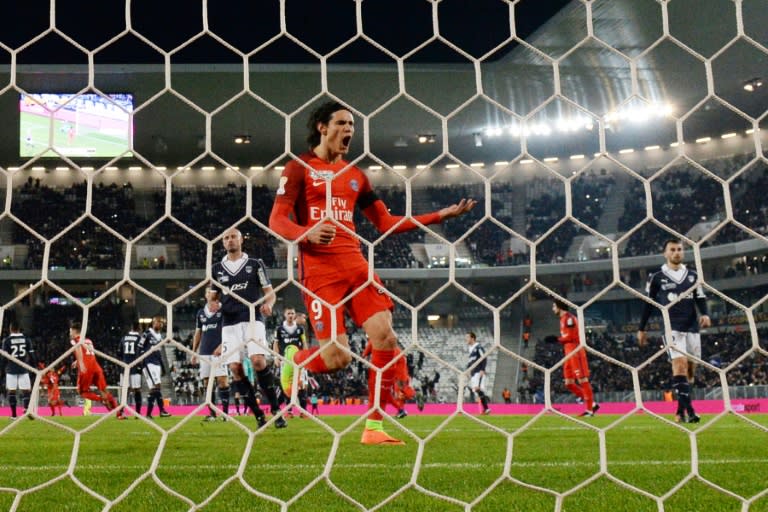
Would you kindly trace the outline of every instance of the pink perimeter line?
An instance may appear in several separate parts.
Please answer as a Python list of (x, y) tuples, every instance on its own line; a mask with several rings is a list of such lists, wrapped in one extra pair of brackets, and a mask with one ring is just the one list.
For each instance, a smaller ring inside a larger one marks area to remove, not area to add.
[[(540, 413), (545, 406), (530, 404), (501, 404), (497, 403), (490, 406), (493, 415), (534, 415)], [(732, 410), (738, 413), (768, 413), (768, 399), (739, 399), (731, 400)], [(406, 410), (409, 415), (451, 415), (457, 410), (457, 404), (426, 404), (423, 411), (419, 411), (415, 404), (406, 404)], [(319, 405), (319, 415), (364, 415), (368, 406), (362, 405)], [(718, 414), (725, 409), (724, 402), (719, 400), (699, 400), (692, 403), (698, 414)], [(601, 403), (599, 414), (625, 414), (635, 409), (635, 403), (623, 402), (618, 403)], [(654, 413), (661, 414), (674, 414), (677, 402), (652, 401), (644, 403), (645, 408)], [(583, 405), (572, 403), (567, 404), (553, 404), (553, 408), (565, 414), (578, 414), (584, 410)], [(171, 406), (167, 408), (171, 414), (181, 416), (191, 413), (197, 406)], [(64, 416), (82, 416), (82, 407), (63, 407)], [(470, 414), (479, 414), (481, 410), (479, 404), (464, 403), (464, 411)], [(50, 408), (45, 405), (39, 407), (38, 414), (45, 416), (50, 416)], [(103, 406), (93, 405), (92, 414), (102, 414), (107, 411)], [(10, 407), (0, 407), (0, 416), (10, 416)], [(208, 413), (207, 408), (203, 407), (197, 414), (204, 415)], [(390, 407), (387, 412), (394, 415), (396, 411)], [(23, 409), (19, 406), (18, 413), (22, 413)], [(232, 405), (229, 412), (234, 413)]]

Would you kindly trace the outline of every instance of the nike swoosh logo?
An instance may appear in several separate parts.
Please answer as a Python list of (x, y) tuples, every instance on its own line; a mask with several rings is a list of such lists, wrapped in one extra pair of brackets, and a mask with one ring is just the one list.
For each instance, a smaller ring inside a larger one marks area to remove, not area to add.
[(315, 187), (321, 186), (326, 184), (325, 183), (324, 181), (313, 181), (312, 184)]

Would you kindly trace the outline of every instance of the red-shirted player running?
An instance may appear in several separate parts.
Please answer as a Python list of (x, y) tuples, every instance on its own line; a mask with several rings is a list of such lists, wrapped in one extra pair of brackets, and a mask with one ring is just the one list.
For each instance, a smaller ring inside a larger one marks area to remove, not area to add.
[[(379, 231), (386, 232), (404, 218), (390, 215), (386, 206), (375, 194), (366, 175), (357, 167), (349, 165), (342, 157), (347, 154), (354, 131), (354, 119), (349, 109), (338, 102), (327, 102), (313, 112), (308, 122), (310, 152), (300, 155), (300, 161), (290, 161), (283, 171), (269, 223), (271, 229), (288, 240), (303, 238), (300, 243), (300, 277), (302, 284), (322, 301), (306, 293), (304, 297), (320, 346), (297, 352), (293, 360), (311, 372), (324, 373), (334, 372), (348, 366), (352, 358), (345, 349), (349, 346), (344, 324), (345, 309), (357, 324), (362, 326), (372, 343), (371, 364), (378, 369), (384, 367), (397, 356), (397, 339), (392, 326), (392, 301), (384, 291), (378, 276), (362, 290), (334, 312), (323, 304), (339, 305), (341, 301), (368, 281), (368, 263), (362, 255), (358, 238), (328, 220), (328, 214), (336, 223), (354, 232), (354, 210), (357, 205)], [(377, 409), (370, 413), (361, 440), (362, 444), (405, 444), (383, 432), (382, 416)], [(477, 204), (472, 198), (463, 200), (436, 212), (414, 216), (415, 220), (424, 225), (437, 223), (470, 211)], [(382, 410), (391, 399), (391, 390), (396, 379), (397, 365), (392, 365), (382, 374), (380, 400)], [(374, 406), (376, 373), (369, 371), (369, 408)], [(407, 218), (393, 232), (400, 232), (417, 229), (418, 225)], [(331, 331), (331, 318), (334, 313), (336, 320), (335, 330)], [(326, 208), (326, 194), (330, 194), (330, 213)], [(306, 361), (322, 348), (319, 356)]]
[[(117, 403), (114, 397), (106, 389), (107, 385), (103, 371), (97, 360), (93, 342), (87, 338), (81, 339), (80, 335), (81, 331), (81, 324), (78, 322), (73, 322), (70, 327), (71, 344), (75, 347), (76, 364), (78, 369), (77, 386), (78, 393), (84, 398), (94, 401), (101, 401), (109, 411), (117, 407)], [(91, 386), (96, 386), (98, 393), (91, 391)]]
[[(42, 381), (46, 387), (48, 404), (51, 410), (51, 416), (56, 416), (56, 408), (58, 408), (59, 414), (61, 417), (63, 415), (62, 408), (63, 402), (61, 399), (61, 395), (59, 385), (60, 376), (66, 368), (63, 366), (58, 369), (49, 369), (42, 377)], [(45, 369), (45, 363), (41, 361), (38, 364), (38, 368), (42, 370)]]
[(593, 416), (600, 406), (594, 400), (593, 391), (589, 380), (590, 372), (585, 349), (579, 346), (579, 333), (577, 317), (568, 311), (568, 305), (557, 299), (553, 299), (552, 312), (560, 317), (560, 335), (557, 339), (563, 346), (565, 357), (575, 351), (574, 355), (565, 361), (563, 368), (564, 382), (567, 388), (575, 395), (583, 400), (586, 408), (580, 416)]

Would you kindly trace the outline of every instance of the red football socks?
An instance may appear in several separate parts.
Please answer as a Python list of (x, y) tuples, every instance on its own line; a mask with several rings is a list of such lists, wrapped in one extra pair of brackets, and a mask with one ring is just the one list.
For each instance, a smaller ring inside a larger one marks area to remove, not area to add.
[(571, 384), (567, 384), (567, 388), (576, 396), (583, 399), (585, 398), (582, 386), (576, 383), (569, 383)]
[(593, 390), (589, 381), (581, 383), (581, 386), (583, 394), (584, 402), (585, 402), (586, 410), (592, 411), (594, 405), (594, 401)]
[[(316, 373), (329, 373), (331, 372), (322, 358), (322, 354), (315, 357), (303, 367), (308, 371)], [(320, 346), (316, 346), (309, 349), (303, 350), (299, 350), (294, 356), (293, 362), (298, 366), (308, 359), (314, 354), (320, 350)]]
[(86, 391), (81, 393), (81, 396), (86, 399), (88, 399), (92, 401), (100, 402), (103, 398), (98, 394), (94, 392), (90, 391)]
[[(381, 368), (387, 365), (398, 353), (394, 350), (383, 350), (373, 349), (371, 352), (371, 363), (374, 367), (369, 370), (368, 382), (369, 390), (369, 408), (373, 408), (375, 399), (376, 389), (376, 368)], [(396, 378), (397, 370), (397, 364), (391, 366), (382, 373), (381, 382), (380, 407), (383, 411), (387, 404), (392, 402), (391, 390)], [(373, 412), (369, 415), (369, 419), (378, 420), (383, 419), (381, 414), (378, 410)]]

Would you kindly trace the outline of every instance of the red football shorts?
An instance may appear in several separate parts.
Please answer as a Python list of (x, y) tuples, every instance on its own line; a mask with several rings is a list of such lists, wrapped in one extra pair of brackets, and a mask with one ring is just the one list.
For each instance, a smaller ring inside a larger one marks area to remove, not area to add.
[(77, 386), (79, 393), (90, 391), (91, 386), (95, 386), (98, 390), (105, 390), (107, 385), (103, 371), (100, 366), (95, 368), (89, 368), (84, 372), (78, 373)]
[(302, 293), (313, 329), (318, 340), (330, 339), (333, 335), (331, 328), (332, 314), (336, 319), (335, 335), (345, 334), (344, 311), (348, 313), (356, 325), (360, 326), (369, 318), (379, 312), (393, 309), (394, 305), (391, 299), (384, 290), (381, 279), (374, 273), (372, 281), (360, 289), (368, 280), (368, 262), (360, 255), (352, 255), (348, 253), (339, 256), (326, 254), (319, 256), (306, 257), (302, 261), (302, 284), (326, 303), (338, 306), (334, 311), (308, 293)]
[(564, 379), (577, 380), (585, 378), (589, 378), (590, 374), (589, 367), (587, 360), (586, 351), (583, 349), (577, 349), (577, 353), (569, 358), (563, 365), (563, 371)]

